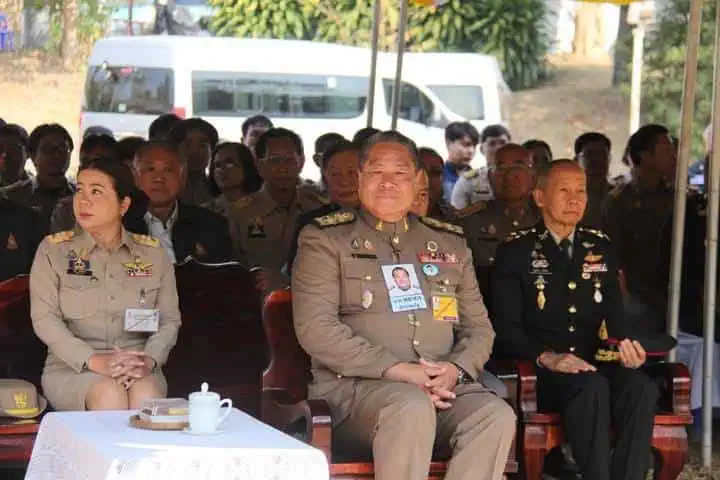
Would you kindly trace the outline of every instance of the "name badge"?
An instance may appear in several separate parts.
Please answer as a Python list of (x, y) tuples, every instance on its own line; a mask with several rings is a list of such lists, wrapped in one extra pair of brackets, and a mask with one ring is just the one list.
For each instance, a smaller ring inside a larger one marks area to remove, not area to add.
[(458, 306), (457, 298), (453, 295), (441, 294), (433, 294), (431, 298), (432, 304), (433, 318), (437, 321), (441, 321), (457, 323), (459, 321)]
[(413, 264), (394, 264), (381, 266), (386, 287), (388, 291), (393, 313), (427, 308), (425, 297), (420, 287), (420, 284)]
[(159, 328), (159, 309), (147, 309), (139, 308), (137, 309), (126, 309), (124, 321), (124, 331), (129, 332), (157, 332)]

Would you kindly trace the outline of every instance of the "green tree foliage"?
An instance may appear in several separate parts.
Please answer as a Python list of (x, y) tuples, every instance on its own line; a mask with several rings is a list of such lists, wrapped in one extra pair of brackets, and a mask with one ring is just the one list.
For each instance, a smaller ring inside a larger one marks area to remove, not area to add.
[(259, 38), (300, 39), (309, 40), (315, 36), (314, 12), (308, 8), (305, 1), (301, 0), (211, 0), (210, 3), (219, 9), (209, 25), (216, 35)]
[[(75, 25), (77, 33), (77, 41), (83, 49), (87, 50), (100, 38), (105, 35), (114, 3), (110, 1), (96, 0), (78, 0), (78, 13)], [(50, 20), (49, 41), (46, 48), (51, 51), (60, 51), (62, 46), (63, 30), (63, 10), (65, 6), (65, 0), (26, 0), (24, 5), (28, 8), (34, 8), (38, 9), (47, 8)]]
[[(646, 40), (642, 90), (642, 122), (654, 122), (666, 125), (674, 132), (679, 132), (681, 117), (681, 108), (687, 39), (687, 28), (689, 17), (689, 0), (671, 0), (660, 14), (656, 27)], [(693, 153), (698, 156), (702, 154), (702, 133), (711, 119), (713, 87), (713, 57), (715, 9), (715, 1), (706, 0), (704, 4), (699, 57), (698, 76), (693, 131)]]
[[(514, 90), (534, 86), (545, 74), (544, 59), (550, 44), (545, 29), (545, 0), (450, 0), (445, 6), (438, 8), (410, 6), (406, 46), (413, 51), (477, 52), (495, 55), (499, 60), (507, 82)], [(373, 0), (211, 0), (219, 10), (211, 25), (216, 34), (233, 36), (311, 39), (361, 46), (369, 46), (373, 13)], [(379, 39), (380, 49), (393, 51), (397, 43), (399, 16), (396, 1), (384, 1), (383, 6), (383, 22), (380, 28)]]

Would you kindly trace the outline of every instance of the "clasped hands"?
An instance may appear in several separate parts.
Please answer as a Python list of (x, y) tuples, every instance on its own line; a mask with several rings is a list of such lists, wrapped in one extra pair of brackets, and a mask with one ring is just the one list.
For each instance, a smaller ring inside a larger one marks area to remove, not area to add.
[[(582, 372), (593, 372), (598, 371), (596, 367), (577, 356), (571, 353), (557, 353), (548, 351), (541, 354), (538, 358), (538, 363), (549, 370), (556, 372), (576, 374)], [(635, 369), (641, 367), (646, 361), (647, 355), (644, 349), (640, 343), (633, 340), (625, 339), (618, 344), (618, 348), (622, 365), (627, 368)]]
[(436, 408), (442, 410), (450, 409), (452, 402), (456, 397), (454, 390), (456, 386), (458, 377), (458, 369), (454, 364), (447, 362), (433, 362), (422, 359), (417, 363), (401, 362), (386, 370), (383, 377), (391, 380), (400, 381), (416, 385), (427, 392)]
[(122, 350), (116, 347), (113, 353), (94, 354), (89, 360), (88, 365), (91, 370), (99, 374), (111, 377), (126, 390), (129, 390), (136, 381), (150, 375), (155, 366), (155, 360), (144, 352), (132, 350)]

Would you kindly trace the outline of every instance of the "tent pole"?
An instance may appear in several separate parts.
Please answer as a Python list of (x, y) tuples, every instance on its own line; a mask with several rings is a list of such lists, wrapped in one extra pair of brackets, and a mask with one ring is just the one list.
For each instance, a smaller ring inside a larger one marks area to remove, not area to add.
[[(675, 194), (672, 237), (672, 247), (670, 276), (668, 290), (668, 308), (667, 313), (669, 334), (676, 337), (678, 333), (684, 236), (684, 230), (686, 210), (686, 193), (688, 185), (688, 170), (691, 155), (692, 129), (696, 93), (699, 47), (703, 0), (693, 0), (690, 7), (690, 12), (687, 41), (687, 51), (683, 91), (679, 151), (675, 183)], [(676, 352), (672, 351), (670, 355), (670, 360), (675, 362)]]
[(397, 60), (395, 77), (395, 81), (392, 98), (392, 118), (391, 129), (394, 131), (397, 127), (398, 114), (401, 95), (402, 78), (403, 60), (405, 48), (405, 34), (408, 18), (408, 0), (400, 0), (400, 9), (398, 35), (397, 46)]
[(706, 247), (705, 282), (704, 329), (703, 367), (702, 454), (703, 466), (710, 468), (712, 460), (712, 423), (713, 405), (712, 398), (715, 322), (717, 268), (718, 226), (718, 216), (720, 212), (720, 151), (717, 141), (720, 136), (720, 7), (720, 0), (716, 0), (716, 19), (714, 73), (713, 110), (712, 116), (713, 134), (710, 165), (710, 184), (708, 192)]
[(373, 20), (371, 38), (371, 59), (367, 103), (367, 127), (372, 127), (374, 118), (374, 108), (377, 77), (377, 65), (378, 57), (380, 24), (382, 20), (382, 0), (375, 0), (373, 10)]

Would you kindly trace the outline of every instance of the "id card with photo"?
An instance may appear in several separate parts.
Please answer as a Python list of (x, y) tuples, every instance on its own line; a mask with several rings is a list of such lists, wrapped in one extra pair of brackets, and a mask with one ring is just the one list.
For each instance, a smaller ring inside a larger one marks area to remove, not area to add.
[(125, 314), (124, 325), (124, 331), (129, 332), (157, 332), (159, 328), (159, 309), (127, 309)]
[(393, 312), (401, 312), (413, 310), (427, 309), (427, 304), (422, 290), (413, 264), (393, 264), (382, 266), (383, 277), (387, 288)]

